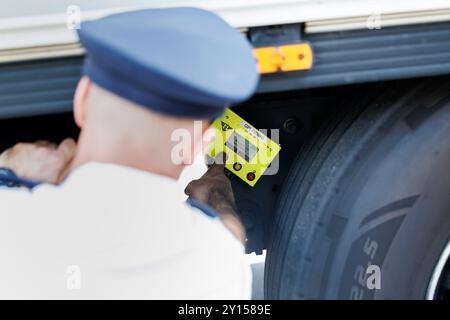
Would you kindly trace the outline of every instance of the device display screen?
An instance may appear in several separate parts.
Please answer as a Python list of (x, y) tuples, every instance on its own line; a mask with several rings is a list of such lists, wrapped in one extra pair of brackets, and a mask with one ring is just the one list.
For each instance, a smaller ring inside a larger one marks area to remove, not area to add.
[(250, 162), (258, 152), (258, 148), (242, 136), (235, 131), (230, 135), (230, 136), (226, 142), (225, 145), (232, 150), (241, 157), (245, 159), (248, 162)]

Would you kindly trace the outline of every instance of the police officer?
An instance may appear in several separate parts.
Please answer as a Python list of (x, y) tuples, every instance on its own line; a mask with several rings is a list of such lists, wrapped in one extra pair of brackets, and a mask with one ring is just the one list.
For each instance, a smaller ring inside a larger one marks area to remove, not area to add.
[[(78, 143), (67, 138), (59, 146), (43, 141), (32, 144), (19, 144), (0, 155), (0, 252), (2, 259), (0, 266), (0, 298), (170, 298), (192, 299), (211, 298), (250, 298), (250, 271), (244, 260), (244, 230), (236, 212), (231, 186), (219, 165), (215, 165), (200, 179), (189, 184), (185, 191), (192, 198), (189, 203), (176, 181), (182, 170), (198, 152), (210, 120), (221, 114), (226, 106), (246, 100), (254, 92), (258, 77), (250, 46), (241, 34), (211, 12), (192, 8), (173, 8), (136, 11), (118, 14), (82, 24), (79, 34), (80, 41), (87, 51), (83, 76), (78, 85), (74, 99), (74, 118), (81, 131)], [(174, 157), (175, 132), (189, 133), (188, 148)], [(193, 120), (202, 120), (202, 130), (195, 130)]]

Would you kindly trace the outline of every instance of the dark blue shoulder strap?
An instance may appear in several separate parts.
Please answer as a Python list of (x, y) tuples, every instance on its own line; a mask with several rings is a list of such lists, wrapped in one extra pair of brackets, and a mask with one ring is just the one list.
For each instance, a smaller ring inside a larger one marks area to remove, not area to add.
[(31, 189), (42, 183), (28, 179), (21, 178), (16, 175), (12, 170), (5, 168), (0, 168), (0, 187), (6, 187), (10, 188), (25, 187), (29, 189)]
[(196, 208), (200, 210), (208, 216), (214, 218), (218, 218), (219, 216), (219, 214), (213, 209), (207, 205), (205, 204), (192, 199), (193, 198), (188, 198), (186, 201), (191, 207)]

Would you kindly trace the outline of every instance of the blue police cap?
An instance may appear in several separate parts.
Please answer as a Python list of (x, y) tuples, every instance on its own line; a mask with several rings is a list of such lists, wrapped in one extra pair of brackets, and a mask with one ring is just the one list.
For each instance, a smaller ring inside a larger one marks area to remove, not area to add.
[(195, 8), (171, 8), (167, 9), (149, 9), (115, 14), (98, 20), (83, 23), (78, 33), (81, 44), (86, 48), (87, 54), (83, 72), (94, 82), (105, 89), (133, 102), (162, 113), (180, 117), (212, 117), (220, 115), (225, 107), (244, 101), (254, 93), (259, 77), (251, 47), (246, 38), (216, 15), (208, 11)]

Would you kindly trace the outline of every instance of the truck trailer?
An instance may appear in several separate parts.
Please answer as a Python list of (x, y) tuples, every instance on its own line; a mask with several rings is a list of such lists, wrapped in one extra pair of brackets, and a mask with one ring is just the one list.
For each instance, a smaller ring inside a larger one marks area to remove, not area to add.
[(274, 299), (448, 299), (450, 290), (450, 0), (253, 0), (133, 1), (86, 2), (77, 6), (71, 1), (61, 1), (49, 8), (26, 5), (3, 2), (0, 16), (0, 151), (18, 142), (45, 139), (56, 141), (79, 134), (71, 116), (73, 92), (80, 77), (85, 52), (78, 42), (75, 30), (82, 22), (119, 12), (144, 8), (195, 6), (215, 12), (240, 31), (253, 46), (261, 77), (257, 92), (247, 103), (231, 107), (233, 111), (258, 129), (278, 129), (281, 149), (277, 157), (278, 169), (276, 174), (264, 175), (253, 188), (236, 177), (231, 177), (239, 212), (248, 234), (247, 251), (258, 253), (267, 250), (265, 273), (265, 298)]

